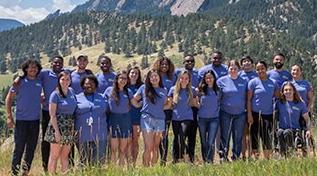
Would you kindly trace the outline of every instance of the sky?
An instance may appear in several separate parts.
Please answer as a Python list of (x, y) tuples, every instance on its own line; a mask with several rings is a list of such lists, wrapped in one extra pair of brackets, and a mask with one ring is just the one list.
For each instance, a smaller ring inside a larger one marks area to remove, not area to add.
[(25, 24), (29, 24), (41, 21), (43, 19), (49, 14), (54, 12), (60, 8), (61, 12), (66, 12), (70, 11), (75, 7), (80, 4), (84, 3), (89, 0), (0, 0), (0, 18), (15, 19)]

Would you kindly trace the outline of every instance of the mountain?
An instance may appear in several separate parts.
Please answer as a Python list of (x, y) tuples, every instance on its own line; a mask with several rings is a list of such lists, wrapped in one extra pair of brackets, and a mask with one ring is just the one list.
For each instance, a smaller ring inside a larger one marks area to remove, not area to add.
[(4, 31), (17, 28), (18, 27), (24, 26), (24, 24), (16, 20), (10, 19), (4, 19), (0, 18), (0, 32), (3, 31)]
[(44, 20), (50, 20), (58, 17), (62, 14), (59, 8), (58, 10), (57, 10), (54, 12), (48, 15)]
[(215, 8), (228, 2), (227, 0), (91, 0), (83, 4), (78, 6), (71, 12), (95, 11), (122, 12), (127, 13), (142, 12), (146, 12), (152, 14), (158, 14), (167, 13), (180, 16), (182, 15), (186, 15), (190, 13), (195, 13), (201, 9), (210, 9)]

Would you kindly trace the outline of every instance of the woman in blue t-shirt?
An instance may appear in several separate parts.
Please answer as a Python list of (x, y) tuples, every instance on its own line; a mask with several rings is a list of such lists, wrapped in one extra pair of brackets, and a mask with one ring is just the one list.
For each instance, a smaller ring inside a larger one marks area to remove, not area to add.
[(215, 139), (218, 131), (219, 121), (219, 96), (218, 87), (216, 83), (216, 75), (211, 69), (204, 74), (202, 79), (197, 89), (199, 99), (198, 103), (199, 107), (198, 114), (198, 123), (200, 135), (201, 143), (201, 151), (203, 160), (208, 163), (213, 162), (215, 150)]
[[(129, 144), (130, 149), (130, 156), (131, 154), (133, 165), (134, 163), (135, 166), (139, 151), (139, 144), (140, 130), (140, 122), (141, 112), (141, 108), (136, 108), (135, 106), (131, 106), (130, 114), (132, 122), (132, 126), (133, 130), (132, 133), (132, 137), (131, 144)], [(134, 95), (143, 83), (141, 77), (141, 72), (139, 67), (135, 66), (128, 70), (128, 87), (132, 92)]]
[(75, 96), (73, 89), (69, 87), (71, 82), (70, 73), (63, 70), (58, 76), (58, 81), (56, 90), (51, 93), (49, 103), (50, 123), (45, 135), (45, 140), (50, 142), (50, 154), (48, 166), (48, 171), (51, 173), (55, 173), (58, 159), (60, 159), (61, 163), (61, 168), (62, 174), (66, 172), (68, 168), (68, 157), (71, 149), (71, 145), (75, 142), (74, 139), (74, 119), (73, 115), (76, 108), (77, 104)]
[(233, 138), (233, 143), (232, 154), (233, 152), (232, 161), (240, 158), (244, 128), (246, 120), (246, 99), (247, 85), (247, 81), (238, 76), (238, 72), (240, 68), (239, 62), (236, 60), (230, 60), (228, 66), (228, 75), (222, 77), (217, 80), (217, 84), (219, 88), (220, 92), (220, 127), (221, 135), (220, 156), (221, 160), (228, 160), (227, 156), (229, 148), (229, 142), (231, 134)]
[[(175, 68), (175, 67), (172, 61), (168, 58), (164, 56), (159, 56), (157, 60), (154, 63), (152, 67), (153, 69), (158, 70), (160, 75), (163, 87), (169, 92), (170, 88), (174, 85), (176, 81)], [(163, 139), (160, 145), (160, 149), (161, 161), (164, 165), (167, 159), (168, 147), (168, 133), (169, 129), (172, 119), (172, 115), (173, 113), (171, 109), (165, 109), (164, 112), (166, 117), (165, 121), (166, 127), (166, 133), (163, 134)]]
[[(194, 89), (192, 86), (191, 81), (191, 77), (190, 73), (186, 70), (185, 70), (180, 73), (176, 82), (175, 86), (171, 87), (171, 88), (168, 94), (169, 100), (173, 104), (172, 127), (174, 135), (173, 146), (173, 163), (178, 163), (179, 159), (183, 159), (185, 153), (185, 149), (188, 144), (186, 144), (186, 137), (189, 141), (189, 136), (194, 124), (193, 113), (191, 107), (197, 107), (197, 100), (194, 96), (193, 91), (194, 93)], [(194, 148), (187, 148), (187, 152), (189, 156), (190, 162), (194, 162), (194, 158), (193, 154), (194, 152)]]
[(132, 133), (132, 127), (131, 118), (129, 113), (131, 104), (129, 100), (133, 98), (132, 92), (128, 88), (128, 77), (127, 72), (124, 70), (117, 73), (114, 82), (113, 86), (107, 88), (105, 92), (104, 91), (104, 96), (107, 97), (109, 105), (109, 121), (110, 141), (111, 155), (111, 159), (113, 163), (117, 163), (119, 157), (119, 165), (122, 166), (128, 162), (128, 143), (131, 139)]
[(167, 92), (165, 88), (163, 88), (162, 81), (158, 71), (156, 70), (151, 70), (146, 74), (145, 84), (140, 87), (134, 96), (132, 102), (137, 108), (140, 104), (139, 100), (143, 99), (142, 100), (143, 105), (141, 111), (142, 115), (141, 116), (141, 120), (140, 124), (144, 140), (144, 142), (143, 165), (147, 167), (155, 164), (158, 159), (158, 155), (159, 145), (162, 138), (162, 135), (165, 130), (165, 118), (164, 109), (169, 108), (169, 105), (167, 101)]
[(273, 110), (274, 98), (278, 97), (279, 91), (278, 87), (273, 80), (269, 79), (267, 73), (267, 65), (264, 61), (260, 61), (256, 63), (256, 70), (258, 77), (251, 79), (248, 84), (247, 107), (248, 122), (251, 126), (250, 132), (251, 140), (252, 153), (253, 153), (257, 159), (259, 155), (259, 150), (260, 138), (262, 141), (262, 147), (265, 158), (269, 159), (271, 154), (273, 135), (272, 137), (273, 123)]
[(276, 109), (278, 110), (279, 124), (279, 128), (277, 134), (280, 146), (280, 153), (286, 157), (288, 153), (288, 147), (293, 147), (293, 143), (295, 138), (296, 130), (301, 129), (299, 120), (302, 115), (307, 125), (306, 138), (309, 138), (311, 133), (311, 125), (307, 107), (300, 97), (295, 87), (291, 82), (288, 81), (282, 84), (280, 98), (276, 105)]

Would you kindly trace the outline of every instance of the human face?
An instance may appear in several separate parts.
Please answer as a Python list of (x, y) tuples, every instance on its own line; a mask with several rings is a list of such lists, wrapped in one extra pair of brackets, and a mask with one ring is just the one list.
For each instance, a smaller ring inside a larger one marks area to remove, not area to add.
[(81, 70), (85, 70), (88, 64), (88, 60), (87, 56), (83, 56), (77, 59), (77, 67)]
[(157, 72), (152, 72), (150, 76), (150, 81), (153, 86), (156, 87), (159, 85), (160, 78)]
[(213, 53), (211, 56), (210, 61), (211, 59), (212, 64), (216, 66), (220, 66), (222, 62), (222, 55), (217, 53)]
[(109, 72), (111, 67), (111, 61), (107, 60), (109, 59), (103, 58), (100, 60), (100, 69), (105, 73)]
[(189, 76), (186, 72), (185, 74), (182, 74), (179, 79), (181, 87), (182, 88), (186, 88), (189, 83), (190, 79), (189, 81)]
[(195, 65), (195, 61), (193, 57), (189, 56), (187, 56), (184, 58), (184, 62), (183, 62), (186, 69), (188, 70), (192, 70), (193, 69)]
[(52, 68), (53, 72), (59, 73), (59, 71), (60, 73), (63, 67), (63, 60), (59, 58), (54, 58), (51, 63)]
[(232, 77), (237, 77), (238, 75), (238, 73), (239, 69), (237, 65), (233, 64), (231, 64), (228, 68), (228, 74)]
[(215, 80), (214, 76), (210, 73), (207, 73), (205, 76), (205, 81), (208, 86), (208, 87), (212, 87)]
[(293, 87), (289, 85), (285, 85), (283, 89), (283, 93), (286, 99), (288, 100), (292, 99), (291, 100), (294, 98), (294, 91)]
[(127, 84), (127, 74), (122, 74), (118, 76), (118, 85), (121, 89), (122, 88)]
[(283, 56), (277, 55), (273, 58), (273, 63), (275, 67), (275, 68), (280, 69), (282, 68), (284, 64), (284, 60), (285, 58)]
[(71, 83), (71, 79), (69, 74), (67, 74), (63, 76), (59, 79), (59, 84), (60, 84), (62, 88), (68, 88), (69, 87)]
[(160, 71), (164, 73), (168, 72), (169, 68), (169, 64), (167, 60), (163, 60), (160, 64)]
[(302, 75), (302, 71), (300, 67), (296, 65), (295, 65), (293, 66), (292, 67), (291, 72), (293, 79), (297, 80), (300, 79), (301, 75)]
[(93, 94), (96, 90), (96, 85), (94, 81), (90, 79), (86, 79), (83, 86), (84, 92), (86, 94)]
[(136, 69), (132, 69), (129, 74), (129, 78), (131, 82), (136, 82), (139, 77), (139, 71)]
[(36, 64), (31, 64), (27, 67), (29, 68), (26, 68), (27, 77), (32, 78), (32, 79), (37, 77), (38, 72), (38, 68)]
[(246, 71), (248, 71), (252, 70), (253, 66), (252, 62), (250, 62), (252, 61), (248, 59), (244, 59), (242, 62), (242, 68)]
[(267, 72), (266, 74), (267, 69), (266, 69), (265, 65), (264, 65), (260, 63), (259, 62), (256, 66), (256, 71), (258, 75), (261, 80), (267, 79)]

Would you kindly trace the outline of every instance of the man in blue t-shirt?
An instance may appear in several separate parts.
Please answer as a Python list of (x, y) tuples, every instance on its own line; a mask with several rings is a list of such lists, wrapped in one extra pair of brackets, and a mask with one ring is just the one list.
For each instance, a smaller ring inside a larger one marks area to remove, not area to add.
[(281, 53), (280, 53), (273, 56), (273, 61), (274, 69), (271, 70), (267, 72), (269, 79), (275, 80), (277, 85), (279, 86), (279, 89), (285, 81), (290, 81), (292, 80), (292, 76), (287, 70), (283, 69), (283, 67), (285, 59), (285, 55)]
[(87, 69), (86, 68), (88, 64), (88, 56), (84, 55), (79, 55), (77, 58), (77, 67), (73, 72), (72, 70), (71, 77), (71, 86), (76, 94), (83, 92), (83, 90), (80, 85), (80, 80), (85, 76), (91, 74), (93, 74), (91, 70)]
[(199, 76), (200, 80), (201, 80), (205, 72), (209, 71), (210, 70), (214, 71), (216, 75), (217, 79), (228, 74), (228, 69), (227, 65), (223, 64), (222, 65), (223, 59), (223, 54), (219, 51), (214, 51), (210, 56), (210, 58), (211, 64), (205, 66), (199, 69)]

